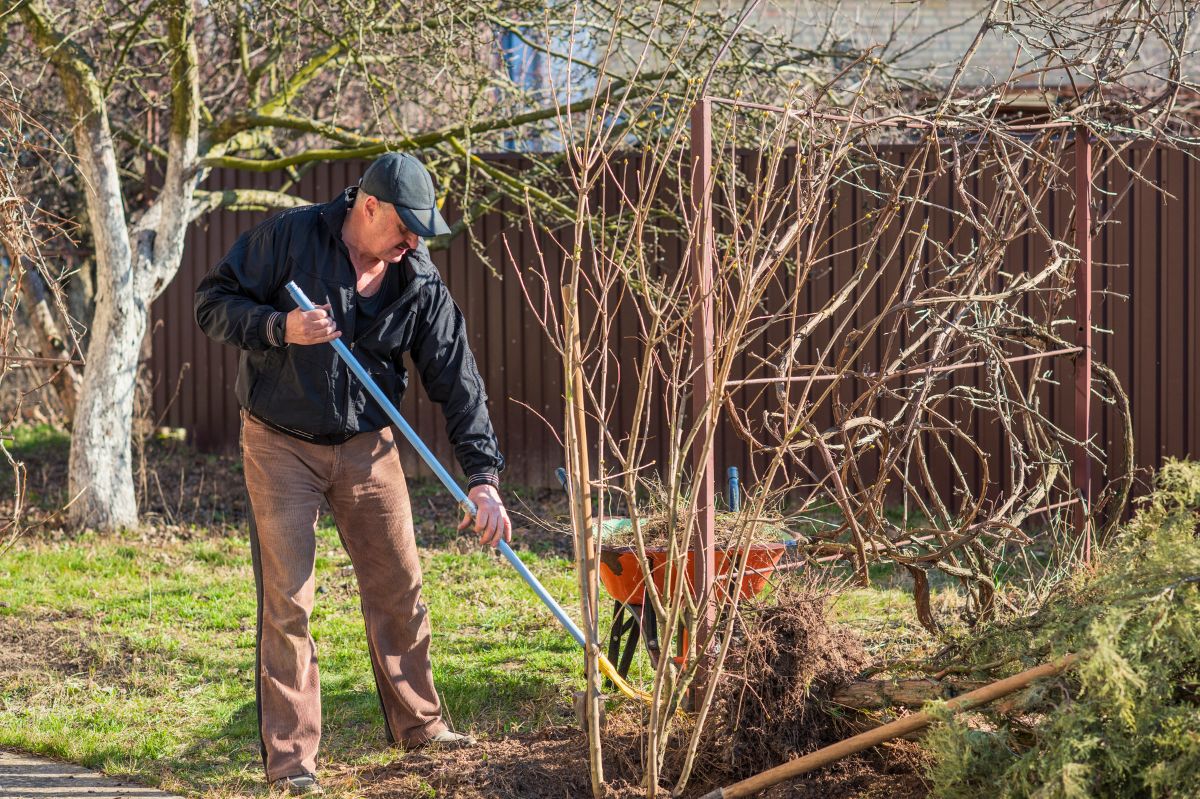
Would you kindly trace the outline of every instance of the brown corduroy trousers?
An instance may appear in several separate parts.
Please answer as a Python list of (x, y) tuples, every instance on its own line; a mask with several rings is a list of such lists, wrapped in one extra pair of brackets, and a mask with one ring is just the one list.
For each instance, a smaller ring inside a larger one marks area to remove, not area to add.
[(276, 431), (242, 411), (242, 445), (245, 479), (252, 509), (251, 544), (258, 595), (256, 694), (264, 761), (268, 780), (314, 771), (321, 732), (321, 704), (316, 648), (308, 627), (314, 599), (315, 530), (322, 498), (327, 500), (357, 578), (370, 656), (390, 742), (419, 745), (445, 728), (430, 666), (430, 625), (421, 596), (422, 581), (408, 494), (392, 429), (360, 434), (341, 445), (315, 445)]

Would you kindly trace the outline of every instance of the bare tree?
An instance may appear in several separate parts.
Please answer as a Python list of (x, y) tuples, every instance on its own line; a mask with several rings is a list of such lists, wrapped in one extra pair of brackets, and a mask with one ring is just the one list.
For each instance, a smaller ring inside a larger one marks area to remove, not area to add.
[[(35, 142), (44, 131), (19, 103), (7, 78), (0, 77), (0, 252), (7, 258), (0, 276), (0, 387), (11, 384), (23, 372), (38, 376), (22, 381), (12, 405), (3, 409), (5, 418), (0, 418), (0, 450), (12, 472), (13, 489), (8, 519), (0, 520), (0, 552), (6, 549), (21, 535), (25, 496), (25, 471), (23, 463), (15, 459), (9, 449), (7, 432), (25, 418), (23, 406), (30, 394), (64, 374), (69, 382), (71, 365), (69, 356), (78, 351), (77, 343), (61, 290), (39, 250), (39, 241), (59, 227), (53, 220), (40, 215), (23, 191), (24, 175), (41, 165), (46, 155), (58, 151), (41, 149)], [(20, 297), (37, 299), (27, 304), (32, 314), (38, 315), (41, 329), (64, 331), (46, 354), (29, 355), (19, 349), (18, 324)], [(70, 396), (69, 383), (65, 395)]]
[[(1042, 598), (1035, 583), (1020, 597), (996, 591), (996, 574), (1036, 543), (1060, 570), (1078, 562), (1081, 547), (1068, 510), (1081, 504), (1072, 479), (1073, 451), (1081, 447), (1110, 481), (1084, 509), (1097, 536), (1121, 514), (1132, 478), (1128, 403), (1112, 372), (1099, 364), (1090, 392), (1117, 409), (1126, 462), (1109, 463), (1096, 440), (1079, 441), (1047, 409), (1054, 364), (1082, 357), (1071, 336), (1075, 274), (1082, 257), (1073, 230), (1044, 216), (1049, 197), (1074, 207), (1073, 148), (1094, 138), (1101, 165), (1112, 164), (1133, 144), (1188, 145), (1195, 130), (1184, 106), (1196, 94), (1187, 74), (1193, 8), (1183, 2), (1156, 7), (1120, 2), (989, 6), (963, 56), (938, 86), (901, 85), (892, 66), (872, 53), (847, 53), (808, 68), (802, 81), (721, 84), (715, 61), (679, 94), (660, 93), (582, 109), (564, 108), (558, 119), (575, 195), (574, 226), (558, 231), (539, 263), (521, 265), (525, 294), (565, 365), (570, 402), (586, 408), (586, 423), (568, 406), (565, 444), (573, 470), (572, 487), (595, 500), (571, 504), (581, 567), (604, 560), (603, 513), (628, 516), (647, 603), (664, 635), (646, 720), (645, 783), (652, 796), (660, 787), (669, 743), (688, 695), (694, 712), (673, 791), (686, 787), (739, 613), (735, 576), (701, 597), (688, 589), (689, 551), (713, 508), (694, 466), (712, 453), (718, 429), (729, 425), (749, 446), (753, 491), (741, 511), (724, 518), (720, 543), (730, 576), (745, 574), (751, 547), (768, 523), (789, 529), (808, 564), (843, 563), (865, 584), (871, 563), (888, 562), (912, 574), (918, 617), (933, 631), (939, 627), (929, 602), (930, 572), (936, 569), (962, 585), (967, 621), (1026, 610)], [(1020, 42), (1022, 55), (1007, 74), (985, 85), (965, 86), (962, 79), (984, 37), (999, 29)], [(689, 115), (699, 99), (714, 96), (711, 149), (688, 150)], [(1004, 98), (1031, 83), (1045, 89), (1049, 105), (1030, 119), (1004, 115)], [(634, 127), (644, 118), (668, 119), (632, 158), (612, 119)], [(963, 416), (975, 413), (993, 431), (997, 448), (986, 452)], [(596, 570), (589, 569), (580, 584), (585, 612), (594, 614)], [(1018, 242), (1031, 254), (1026, 269), (1012, 272), (1005, 255)], [(982, 383), (964, 385), (949, 376), (964, 367), (982, 372)], [(932, 476), (936, 460), (954, 477), (949, 493)], [(689, 244), (678, 257), (663, 244), (682, 233)], [(707, 343), (697, 319), (710, 313), (712, 337)], [(725, 42), (735, 42), (740, 19), (732, 18)], [(696, 169), (706, 156), (714, 159), (711, 173)], [(710, 394), (696, 395), (704, 373)]]
[[(50, 0), (4, 0), (0, 15), (7, 22), (3, 57), (28, 83), (53, 81), (59, 92), (39, 92), (47, 124), (57, 123), (73, 155), (96, 266), (95, 313), (89, 324), (87, 358), (74, 417), (70, 465), (73, 521), (81, 525), (108, 529), (137, 523), (130, 442), (138, 357), (150, 305), (176, 275), (188, 224), (216, 208), (279, 208), (305, 202), (290, 192), (307, 167), (322, 161), (371, 157), (388, 150), (422, 150), (464, 210), (455, 232), (508, 196), (532, 207), (541, 225), (570, 221), (569, 189), (553, 167), (562, 157), (554, 152), (535, 160), (535, 170), (518, 173), (484, 162), (476, 153), (539, 131), (562, 110), (563, 91), (546, 92), (515, 84), (502, 67), (497, 32), (512, 32), (552, 62), (571, 63), (568, 79), (604, 76), (605, 96), (588, 91), (570, 96), (566, 108), (586, 108), (617, 99), (679, 89), (716, 47), (728, 18), (718, 9), (695, 15), (684, 2), (662, 3), (656, 11), (592, 4), (534, 2), (405, 4), (370, 2), (218, 2), (198, 7), (192, 0), (58, 4)], [(586, 52), (592, 39), (656, 54), (665, 44), (648, 39), (641, 28), (649, 14), (686, 33), (693, 49), (652, 69), (626, 73), (618, 58), (594, 63)], [(792, 51), (785, 41), (747, 32), (727, 67), (732, 72), (770, 71)], [(282, 175), (272, 190), (206, 191), (202, 181), (217, 167)], [(611, 120), (632, 143), (642, 133), (623, 120)], [(588, 41), (559, 32), (587, 30)]]

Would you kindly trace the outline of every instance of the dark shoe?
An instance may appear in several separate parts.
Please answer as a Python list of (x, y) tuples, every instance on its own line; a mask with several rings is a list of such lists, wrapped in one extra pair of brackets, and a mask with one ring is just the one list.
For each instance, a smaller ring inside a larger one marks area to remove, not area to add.
[(272, 784), (272, 788), (285, 792), (293, 796), (320, 795), (324, 793), (318, 782), (315, 774), (307, 773), (286, 777), (276, 780)]
[(424, 744), (431, 746), (435, 745), (450, 748), (463, 748), (477, 745), (477, 740), (472, 736), (458, 733), (445, 729), (428, 739)]

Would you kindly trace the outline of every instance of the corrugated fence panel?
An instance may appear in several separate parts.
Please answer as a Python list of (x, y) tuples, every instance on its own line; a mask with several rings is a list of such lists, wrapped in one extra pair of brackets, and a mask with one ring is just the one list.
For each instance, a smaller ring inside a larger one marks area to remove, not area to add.
[[(1094, 242), (1096, 355), (1116, 371), (1132, 402), (1137, 466), (1153, 467), (1169, 456), (1200, 455), (1200, 396), (1193, 385), (1200, 368), (1200, 307), (1200, 203), (1196, 199), (1200, 165), (1188, 154), (1139, 147), (1126, 150), (1123, 163), (1097, 171), (1095, 214), (1104, 221)], [(526, 269), (544, 259), (551, 277), (561, 274), (561, 252), (547, 233), (533, 233), (494, 214), (482, 217), (434, 259), (467, 320), (471, 344), (488, 389), (490, 411), (508, 461), (507, 481), (534, 486), (554, 486), (553, 469), (564, 461), (556, 435), (563, 423), (561, 364), (538, 319), (544, 309), (530, 307), (511, 260)], [(192, 295), (201, 277), (232, 247), (238, 236), (266, 217), (264, 213), (219, 212), (207, 216), (189, 230), (181, 271), (152, 308), (151, 363), (155, 409), (165, 425), (185, 428), (195, 445), (205, 451), (235, 451), (239, 424), (234, 392), (238, 353), (206, 338), (194, 323)], [(799, 305), (819, 308), (854, 271), (865, 230), (858, 227), (870, 193), (845, 185), (830, 198), (836, 205), (824, 230), (808, 234), (797, 246), (798, 254), (812, 235), (826, 244)], [(453, 462), (440, 411), (428, 401), (414, 372), (402, 409), (444, 462)], [(309, 169), (296, 188), (299, 195), (321, 201), (357, 181), (365, 163), (337, 162)], [(1040, 367), (1054, 375), (1040, 400), (1058, 423), (1069, 429), (1073, 413), (1071, 365), (1063, 359), (1053, 365), (1018, 364), (1020, 375)], [(617, 375), (626, 382), (637, 354), (638, 319), (625, 301), (616, 320), (609, 362), (614, 388)], [(1043, 243), (1027, 235), (1009, 244), (1005, 261), (1013, 273), (1038, 269), (1048, 257)], [(761, 364), (786, 340), (787, 320), (766, 327), (742, 363), (758, 377), (767, 375)], [(918, 219), (954, 253), (965, 253), (973, 237), (942, 212)], [(1006, 457), (998, 436), (980, 413), (960, 408), (958, 421), (976, 434), (998, 468)], [(278, 188), (284, 178), (217, 169), (207, 188)], [(863, 364), (876, 366), (904, 345), (906, 332), (884, 327), (863, 351)], [(752, 473), (744, 443), (730, 431), (721, 431), (717, 459), (722, 492), (725, 466), (737, 465)], [(1051, 194), (1042, 208), (1045, 220), (1056, 235), (1070, 237), (1070, 197)], [(1096, 403), (1096, 436), (1118, 462), (1120, 432), (1110, 407)], [(896, 285), (886, 277), (872, 288), (859, 289), (864, 302), (853, 320), (868, 319)], [(756, 416), (773, 407), (772, 389), (753, 387), (737, 393)], [(631, 195), (641, 191), (637, 157), (618, 163), (614, 176)], [(665, 269), (681, 265), (687, 246), (678, 235), (661, 240)], [(622, 429), (632, 413), (632, 387), (626, 386), (614, 406), (613, 429)], [(802, 347), (800, 358), (812, 364), (822, 335), (830, 335), (838, 320), (830, 320)], [(943, 177), (930, 196), (950, 208), (960, 202)], [(770, 290), (768, 301), (784, 308), (795, 285), (788, 282)], [(952, 476), (940, 468), (934, 478), (945, 496), (952, 496)], [(973, 186), (985, 209), (993, 193), (984, 177)], [(897, 233), (902, 240), (892, 261), (913, 257), (911, 240)], [(606, 186), (593, 200), (613, 208), (617, 193)], [(660, 435), (646, 454), (661, 461), (667, 451)], [(961, 385), (983, 380), (982, 369), (954, 376)], [(417, 474), (429, 474), (409, 452), (405, 466)], [(891, 162), (902, 167), (911, 154), (898, 147)], [(764, 166), (747, 155), (741, 167), (749, 173)], [(983, 477), (978, 464), (971, 464), (966, 477), (974, 483)], [(529, 294), (540, 307), (542, 287), (529, 284)], [(500, 271), (494, 276), (477, 254), (481, 251)], [(660, 421), (665, 408), (657, 394), (653, 416)], [(792, 175), (797, 160), (789, 155), (782, 171)], [(818, 428), (833, 422), (828, 411), (821, 411)], [(957, 442), (951, 452), (965, 457), (969, 450)], [(1142, 180), (1130, 180), (1129, 170), (1140, 171)], [(875, 252), (875, 263), (883, 269), (883, 253)], [(1005, 470), (991, 468), (993, 480)]]

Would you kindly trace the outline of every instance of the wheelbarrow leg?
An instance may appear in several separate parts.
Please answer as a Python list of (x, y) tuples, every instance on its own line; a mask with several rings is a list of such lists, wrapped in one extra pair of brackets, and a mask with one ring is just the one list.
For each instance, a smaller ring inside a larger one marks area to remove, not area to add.
[(630, 618), (630, 628), (628, 638), (625, 643), (619, 662), (612, 660), (616, 663), (618, 673), (622, 678), (627, 678), (633, 657), (636, 651), (640, 632), (639, 620), (642, 612), (642, 606), (629, 606)]
[[(614, 605), (613, 621), (610, 630), (608, 653), (608, 660), (616, 665), (618, 674), (623, 678), (627, 677), (632, 658), (638, 643), (640, 606), (629, 606), (628, 611), (628, 618), (626, 618), (627, 609), (623, 602), (617, 601)], [(606, 679), (606, 685), (610, 688), (615, 687), (611, 680)]]
[(639, 621), (646, 648), (653, 666), (657, 668), (658, 661), (661, 653), (661, 649), (657, 632), (657, 618), (653, 607), (644, 605), (639, 607)]

